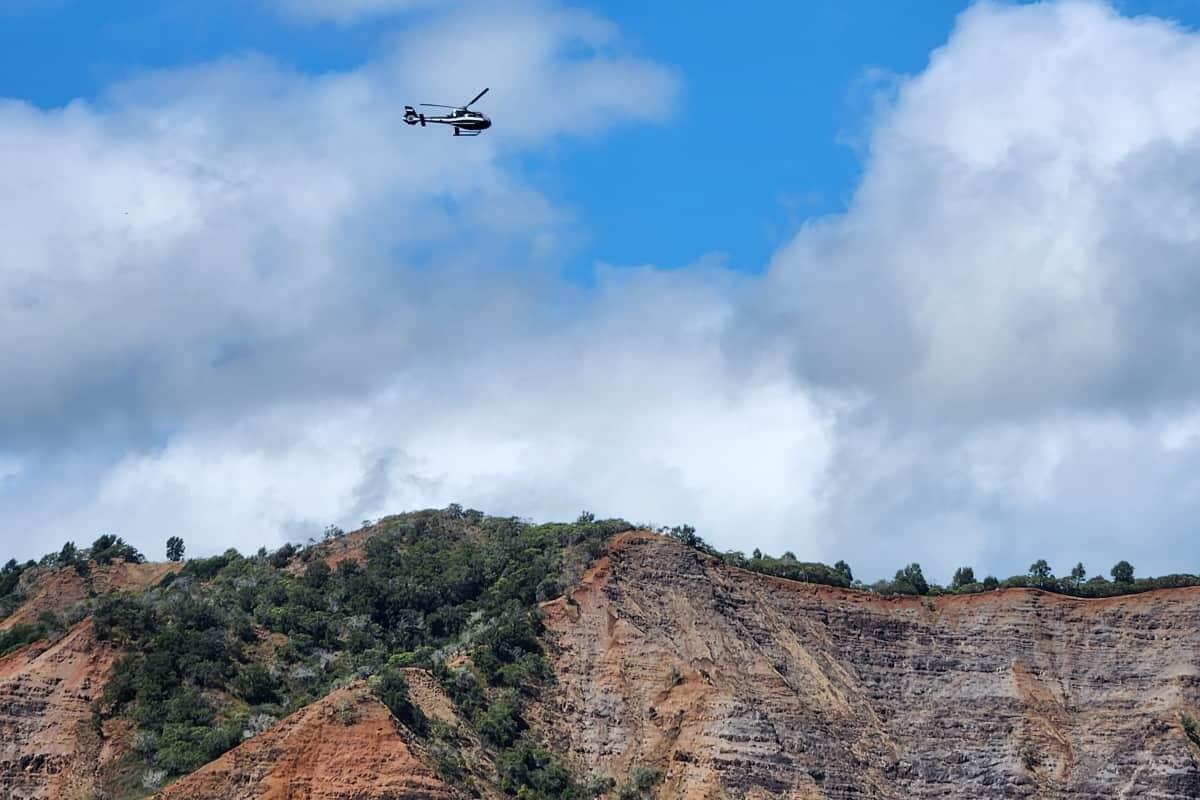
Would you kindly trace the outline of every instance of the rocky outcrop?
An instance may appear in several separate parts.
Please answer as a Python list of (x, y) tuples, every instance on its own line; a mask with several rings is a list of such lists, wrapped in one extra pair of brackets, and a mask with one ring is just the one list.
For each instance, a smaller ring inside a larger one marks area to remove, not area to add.
[(1013, 590), (944, 598), (883, 598), (862, 592), (788, 582), (738, 570), (662, 537), (637, 532), (619, 537), (573, 593), (544, 607), (558, 681), (538, 713), (539, 726), (582, 770), (621, 775), (640, 763), (663, 770), (658, 798), (994, 798), (1200, 797), (1200, 752), (1180, 727), (1181, 713), (1200, 717), (1200, 589), (1171, 590), (1102, 600), (1078, 600), (1031, 590)]
[(40, 641), (0, 659), (0, 796), (12, 800), (68, 800), (92, 798), (102, 758), (102, 740), (91, 723), (91, 703), (101, 693), (114, 657), (112, 650), (93, 638), (91, 620), (83, 621), (52, 646)]
[(338, 690), (287, 717), (279, 723), (157, 794), (156, 800), (374, 800), (450, 800), (457, 795), (427, 766), (413, 739), (361, 682)]

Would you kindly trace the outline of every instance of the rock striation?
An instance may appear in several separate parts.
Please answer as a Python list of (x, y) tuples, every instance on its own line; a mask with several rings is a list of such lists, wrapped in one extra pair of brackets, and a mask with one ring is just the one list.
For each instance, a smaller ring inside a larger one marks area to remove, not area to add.
[(91, 620), (84, 620), (51, 646), (39, 641), (0, 659), (0, 796), (10, 800), (73, 800), (93, 797), (103, 751), (102, 739), (91, 723), (91, 704), (103, 690), (115, 653), (93, 638)]
[(784, 581), (729, 567), (718, 560), (653, 534), (629, 533), (617, 538), (576, 589), (544, 607), (558, 680), (538, 714), (539, 726), (583, 770), (622, 775), (638, 764), (663, 770), (656, 796), (664, 798), (1182, 798), (1200, 797), (1200, 753), (1179, 724), (1184, 713), (1200, 720), (1200, 589), (1181, 589), (1099, 600), (1079, 600), (1027, 589), (938, 598), (883, 598), (862, 592)]

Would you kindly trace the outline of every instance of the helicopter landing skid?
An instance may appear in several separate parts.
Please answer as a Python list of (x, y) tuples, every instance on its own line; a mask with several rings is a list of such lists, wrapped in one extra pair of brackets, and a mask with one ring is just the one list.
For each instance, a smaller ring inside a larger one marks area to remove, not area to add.
[(465, 132), (456, 127), (454, 130), (454, 136), (479, 136), (481, 132), (477, 131)]

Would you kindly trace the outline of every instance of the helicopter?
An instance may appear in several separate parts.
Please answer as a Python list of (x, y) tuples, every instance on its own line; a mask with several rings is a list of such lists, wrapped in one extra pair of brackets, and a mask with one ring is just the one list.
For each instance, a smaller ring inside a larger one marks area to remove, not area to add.
[(423, 128), (428, 123), (448, 124), (454, 127), (454, 135), (477, 136), (484, 130), (490, 127), (492, 123), (487, 116), (479, 112), (469, 110), (470, 106), (476, 102), (490, 90), (486, 88), (463, 106), (451, 106), (436, 104), (421, 103), (422, 106), (452, 109), (452, 113), (442, 116), (428, 116), (423, 113), (419, 113), (411, 106), (405, 106), (404, 122), (410, 125), (420, 124)]

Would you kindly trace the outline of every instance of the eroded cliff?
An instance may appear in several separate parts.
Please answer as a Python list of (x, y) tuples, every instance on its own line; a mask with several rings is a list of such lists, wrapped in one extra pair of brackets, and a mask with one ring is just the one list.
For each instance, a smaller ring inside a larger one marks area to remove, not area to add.
[(1200, 796), (1199, 754), (1180, 726), (1181, 713), (1200, 717), (1200, 589), (1181, 589), (1103, 600), (1078, 600), (1025, 589), (944, 598), (883, 598), (860, 592), (782, 581), (744, 572), (661, 537), (633, 532), (619, 537), (573, 592), (545, 607), (558, 679), (539, 715), (544, 732), (582, 768), (622, 775), (639, 763), (664, 771), (658, 797), (718, 798), (1135, 797), (1184, 798)]
[(101, 693), (115, 654), (110, 647), (94, 640), (91, 621), (85, 619), (53, 645), (38, 641), (0, 659), (0, 796), (12, 800), (82, 800), (93, 797), (105, 745), (91, 721), (91, 704)]

